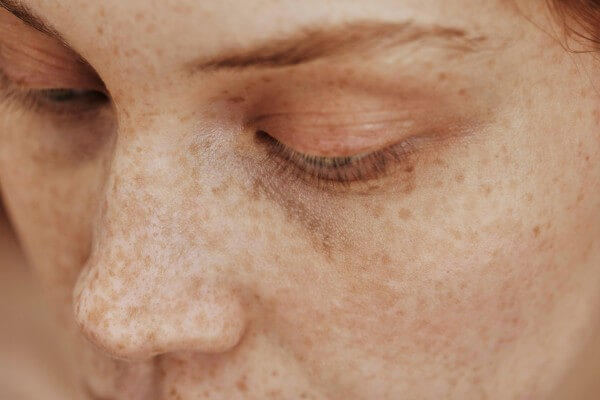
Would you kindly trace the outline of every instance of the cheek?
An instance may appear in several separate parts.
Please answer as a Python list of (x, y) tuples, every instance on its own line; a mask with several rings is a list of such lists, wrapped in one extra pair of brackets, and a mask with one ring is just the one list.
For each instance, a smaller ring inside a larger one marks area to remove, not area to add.
[[(356, 372), (368, 365), (393, 380), (414, 378), (415, 382), (428, 382), (421, 374), (426, 371), (453, 379), (466, 374), (475, 379), (496, 379), (494, 367), (511, 376), (511, 367), (502, 361), (526, 358), (539, 348), (539, 330), (553, 333), (550, 341), (554, 344), (570, 333), (564, 322), (564, 309), (572, 304), (573, 280), (578, 266), (585, 265), (591, 244), (599, 237), (597, 230), (582, 225), (581, 221), (597, 220), (599, 213), (588, 207), (565, 213), (563, 207), (575, 201), (582, 182), (570, 179), (569, 187), (545, 196), (556, 184), (544, 168), (538, 177), (518, 167), (529, 162), (515, 163), (503, 149), (498, 156), (477, 151), (476, 168), (452, 170), (450, 162), (444, 163), (428, 177), (419, 177), (421, 184), (413, 193), (393, 198), (370, 198), (343, 208), (356, 219), (340, 217), (358, 227), (350, 235), (351, 239), (333, 249), (327, 261), (304, 262), (309, 258), (299, 251), (282, 252), (281, 264), (296, 272), (292, 281), (299, 287), (278, 292), (270, 316), (280, 333), (302, 361), (321, 367), (314, 375), (349, 385), (361, 375)], [(533, 374), (547, 356), (539, 356), (527, 370)], [(553, 354), (559, 358), (574, 352), (576, 345)], [(572, 319), (574, 329), (581, 329), (586, 322)], [(456, 154), (455, 160), (468, 159), (464, 154)]]
[[(103, 156), (98, 154), (93, 158), (84, 160), (68, 160), (50, 151), (44, 142), (36, 140), (44, 130), (35, 122), (15, 118), (3, 121), (3, 127), (8, 127), (0, 137), (0, 179), (5, 200), (18, 234), (31, 262), (46, 290), (64, 311), (66, 316), (71, 313), (70, 307), (72, 286), (80, 269), (89, 253), (89, 247), (91, 243), (91, 230), (102, 167), (105, 162)], [(45, 130), (48, 136), (58, 136), (58, 132)]]

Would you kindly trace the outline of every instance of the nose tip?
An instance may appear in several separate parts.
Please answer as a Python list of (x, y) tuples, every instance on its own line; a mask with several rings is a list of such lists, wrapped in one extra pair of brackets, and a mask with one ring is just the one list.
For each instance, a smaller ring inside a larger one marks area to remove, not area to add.
[(96, 271), (81, 277), (74, 292), (74, 306), (75, 318), (82, 333), (94, 344), (111, 357), (131, 361), (139, 361), (170, 352), (192, 352), (215, 353), (227, 352), (236, 346), (241, 339), (245, 328), (245, 317), (238, 295), (222, 286), (197, 279), (185, 279), (178, 281), (167, 279), (142, 279), (135, 281), (123, 282), (113, 275)]

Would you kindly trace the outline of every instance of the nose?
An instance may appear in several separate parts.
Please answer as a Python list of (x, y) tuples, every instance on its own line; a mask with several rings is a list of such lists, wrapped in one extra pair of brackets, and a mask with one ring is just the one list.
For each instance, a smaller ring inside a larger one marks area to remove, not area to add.
[(99, 348), (114, 358), (139, 361), (164, 353), (185, 351), (211, 353), (225, 352), (236, 346), (245, 331), (246, 317), (241, 300), (240, 289), (228, 273), (237, 267), (229, 261), (226, 252), (207, 245), (219, 234), (219, 218), (208, 211), (215, 200), (199, 196), (190, 203), (189, 187), (184, 190), (173, 182), (172, 170), (168, 165), (168, 158), (161, 149), (161, 162), (157, 162), (150, 147), (145, 149), (143, 160), (130, 155), (141, 153), (116, 149), (105, 191), (105, 202), (97, 220), (92, 253), (81, 274), (74, 289), (74, 306), (75, 318), (82, 333)]

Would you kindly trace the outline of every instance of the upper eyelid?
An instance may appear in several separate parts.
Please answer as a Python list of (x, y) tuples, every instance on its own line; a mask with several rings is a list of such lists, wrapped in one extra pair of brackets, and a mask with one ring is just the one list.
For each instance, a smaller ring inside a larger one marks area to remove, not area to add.
[[(324, 184), (330, 189), (336, 190), (335, 185), (339, 184), (350, 190), (350, 186), (359, 185), (375, 181), (393, 174), (396, 169), (400, 167), (403, 162), (407, 162), (412, 154), (417, 152), (420, 146), (418, 141), (413, 141), (413, 138), (404, 139), (378, 150), (349, 157), (332, 157), (312, 156), (304, 154), (286, 146), (264, 132), (259, 131), (256, 136), (259, 141), (269, 146), (267, 154), (268, 160), (276, 162), (276, 172), (290, 174), (308, 183), (312, 183), (322, 189)], [(414, 168), (405, 168), (406, 172), (412, 173)]]

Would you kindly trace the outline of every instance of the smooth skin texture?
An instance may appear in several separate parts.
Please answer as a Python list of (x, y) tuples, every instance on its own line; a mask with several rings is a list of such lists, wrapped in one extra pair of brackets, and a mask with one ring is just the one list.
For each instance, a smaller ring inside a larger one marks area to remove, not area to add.
[[(278, 1), (23, 0), (23, 4), (61, 36), (69, 51), (59, 40), (23, 24), (6, 11), (0, 12), (0, 67), (8, 84), (0, 110), (0, 179), (8, 213), (30, 261), (76, 353), (82, 399), (544, 399), (556, 392), (600, 331), (600, 123), (597, 62), (592, 55), (565, 52), (560, 31), (542, 2), (524, 5), (502, 0)], [(274, 151), (260, 130), (299, 153), (343, 158), (391, 147), (408, 149), (381, 173), (368, 157), (362, 170), (328, 175), (366, 179), (342, 184), (291, 167), (291, 159), (267, 156)], [(111, 100), (91, 110), (67, 113), (29, 104), (13, 94), (52, 87), (105, 91)]]

